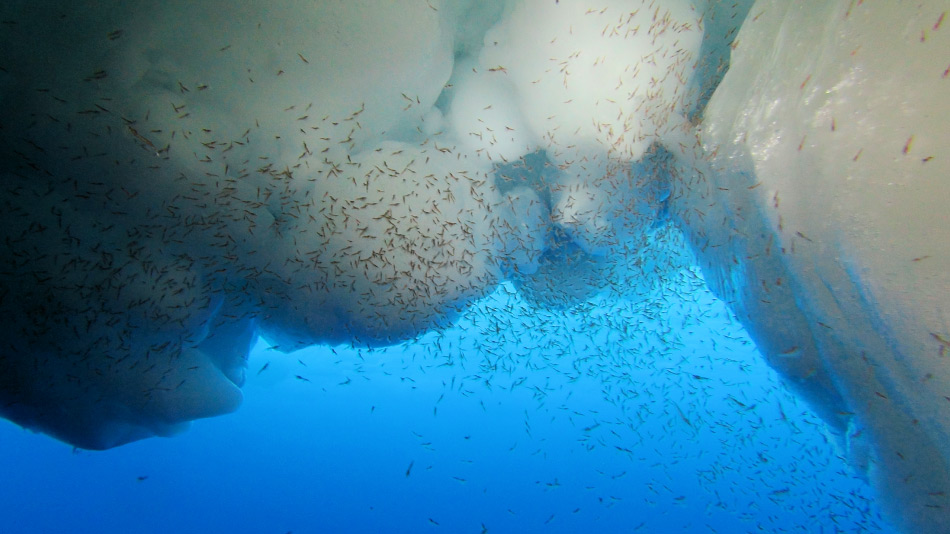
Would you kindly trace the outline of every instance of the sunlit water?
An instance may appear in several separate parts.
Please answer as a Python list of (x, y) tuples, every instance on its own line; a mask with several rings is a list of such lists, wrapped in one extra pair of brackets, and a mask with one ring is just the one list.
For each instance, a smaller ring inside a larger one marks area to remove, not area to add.
[(235, 414), (196, 422), (188, 432), (170, 439), (149, 439), (104, 452), (73, 451), (70, 447), (3, 422), (0, 515), (4, 532), (440, 532), (887, 532), (869, 486), (854, 477), (824, 431), (823, 422), (781, 385), (727, 309), (707, 292), (695, 272), (683, 271), (679, 279), (636, 303), (612, 295), (565, 311), (539, 311), (523, 302), (507, 284), (466, 313), (453, 328), (387, 349), (319, 347), (282, 355), (261, 340), (250, 356), (244, 406)]

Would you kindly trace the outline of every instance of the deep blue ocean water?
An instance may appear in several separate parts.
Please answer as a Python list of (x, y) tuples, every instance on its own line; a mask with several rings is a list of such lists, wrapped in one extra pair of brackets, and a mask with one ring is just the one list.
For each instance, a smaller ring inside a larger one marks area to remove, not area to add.
[(888, 532), (870, 487), (847, 467), (819, 419), (790, 393), (768, 368), (739, 324), (702, 286), (694, 285), (636, 301), (608, 296), (568, 310), (536, 310), (506, 285), (468, 311), (452, 328), (389, 348), (317, 347), (282, 355), (261, 340), (250, 355), (244, 405), (235, 414), (195, 422), (190, 430), (176, 437), (150, 439), (103, 452), (81, 451), (8, 422), (0, 423), (3, 477), (0, 486), (0, 532), (141, 533), (196, 532), (300, 533), (319, 532)]

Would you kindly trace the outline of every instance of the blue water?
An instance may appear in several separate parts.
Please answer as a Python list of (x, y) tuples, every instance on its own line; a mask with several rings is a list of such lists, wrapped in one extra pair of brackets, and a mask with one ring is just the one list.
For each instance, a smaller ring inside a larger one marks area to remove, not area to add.
[(240, 532), (257, 533), (362, 532), (888, 532), (870, 487), (851, 472), (818, 418), (778, 382), (738, 323), (700, 284), (681, 284), (636, 301), (609, 295), (568, 311), (532, 310), (507, 284), (467, 312), (453, 328), (385, 349), (316, 347), (290, 354), (277, 353), (261, 340), (250, 356), (244, 406), (235, 414), (196, 422), (184, 435), (146, 440), (103, 452), (80, 451), (7, 422), (0, 423), (0, 531), (96, 533)]

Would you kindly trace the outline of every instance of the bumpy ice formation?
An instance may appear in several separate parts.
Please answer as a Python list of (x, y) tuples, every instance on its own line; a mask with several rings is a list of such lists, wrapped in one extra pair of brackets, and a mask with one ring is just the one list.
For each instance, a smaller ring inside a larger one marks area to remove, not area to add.
[(744, 322), (765, 357), (839, 434), (857, 469), (866, 472), (894, 503), (892, 513), (909, 531), (948, 531), (950, 375), (946, 361), (950, 330), (944, 307), (950, 254), (946, 208), (948, 63), (946, 5), (913, 6), (855, 2), (816, 6), (764, 0), (731, 4), (677, 1), (364, 2), (341, 3), (105, 2), (92, 9), (65, 2), (9, 2), (0, 8), (0, 157), (3, 189), (0, 315), (8, 331), (0, 357), (0, 414), (84, 448), (108, 448), (147, 436), (172, 434), (191, 421), (237, 408), (248, 349), (259, 334), (284, 351), (319, 343), (389, 344), (450, 323), (457, 312), (508, 279), (540, 306), (570, 305), (602, 287), (617, 269), (630, 269), (658, 224), (676, 224), (686, 235), (712, 286)]

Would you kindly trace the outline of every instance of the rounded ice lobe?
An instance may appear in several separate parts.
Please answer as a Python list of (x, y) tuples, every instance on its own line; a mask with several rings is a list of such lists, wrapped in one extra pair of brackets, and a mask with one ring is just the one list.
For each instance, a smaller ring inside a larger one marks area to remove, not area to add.
[[(489, 69), (480, 71), (474, 66), (470, 72), (465, 71), (453, 81), (455, 86), (451, 103), (450, 120), (453, 131), (460, 143), (460, 148), (490, 162), (505, 163), (515, 161), (537, 148), (539, 143), (522, 115), (514, 89), (503, 71)], [(457, 65), (464, 69), (466, 65)]]
[(297, 339), (287, 349), (313, 343), (337, 343), (349, 341), (370, 344), (390, 344), (452, 320), (461, 306), (482, 295), (500, 280), (500, 258), (511, 258), (515, 266), (529, 266), (531, 248), (540, 246), (532, 235), (541, 231), (536, 222), (533, 230), (518, 220), (526, 214), (514, 215), (517, 204), (529, 208), (531, 192), (502, 197), (487, 175), (477, 166), (458, 159), (453, 148), (436, 141), (421, 147), (389, 142), (348, 158), (345, 164), (314, 182), (314, 191), (287, 232), (293, 236), (293, 244), (279, 256), (293, 259), (272, 267), (275, 280), (295, 280), (279, 291), (261, 292), (265, 308), (269, 310), (261, 322), (262, 334), (272, 340), (275, 336)]
[[(364, 178), (350, 167), (351, 157), (380, 146), (381, 137), (415, 130), (442, 90), (452, 67), (450, 24), (429, 7), (361, 2), (275, 5), (173, 2), (156, 6), (142, 2), (105, 2), (92, 8), (64, 3), (9, 2), (0, 9), (6, 23), (0, 37), (4, 69), (0, 175), (3, 179), (2, 319), (12, 332), (0, 357), (0, 412), (10, 419), (86, 448), (106, 448), (144, 437), (174, 433), (192, 419), (225, 413), (239, 406), (246, 354), (259, 332), (298, 332), (302, 342), (365, 338), (367, 342), (409, 336), (435, 322), (432, 317), (462, 303), (449, 301), (474, 295), (492, 280), (491, 247), (465, 248), (471, 267), (432, 272), (441, 242), (410, 242), (427, 261), (404, 269), (415, 277), (431, 274), (448, 296), (423, 318), (388, 312), (394, 323), (367, 317), (376, 301), (368, 277), (346, 288), (340, 276), (335, 300), (313, 297), (326, 271), (352, 270), (359, 276), (400, 276), (327, 261), (313, 261), (323, 243), (303, 230), (307, 224), (368, 239), (361, 217), (369, 208), (340, 205), (325, 217), (318, 212), (339, 182)], [(364, 156), (364, 161), (386, 171), (389, 162), (407, 174), (420, 171), (413, 194), (423, 196), (425, 179), (448, 179), (409, 164), (408, 158)], [(397, 247), (379, 231), (375, 245), (367, 262), (389, 262)], [(458, 202), (469, 202), (475, 190), (484, 192), (486, 202), (497, 201), (484, 178), (479, 186), (467, 184)], [(420, 214), (434, 239), (442, 223)], [(462, 228), (466, 216), (447, 210), (446, 217)], [(453, 158), (432, 145), (436, 160)], [(389, 189), (364, 193), (379, 201)], [(459, 161), (459, 181), (471, 167)], [(448, 278), (465, 271), (450, 291)], [(476, 244), (480, 233), (458, 238)], [(352, 221), (335, 219), (352, 208)]]
[(655, 140), (679, 124), (678, 116), (691, 107), (696, 95), (689, 94), (688, 83), (696, 64), (703, 33), (700, 18), (689, 2), (606, 1), (593, 4), (582, 2), (549, 2), (542, 0), (529, 0), (516, 3), (510, 15), (485, 35), (485, 45), (479, 57), (481, 69), (501, 73), (515, 87), (522, 112), (535, 135), (557, 163), (572, 161), (577, 153), (601, 152), (624, 161), (638, 160)]
[(530, 190), (498, 192), (488, 160), (459, 147), (459, 139), (439, 131), (441, 113), (434, 106), (452, 70), (453, 19), (426, 5), (382, 5), (368, 2), (289, 4), (170, 3), (157, 7), (138, 2), (116, 2), (93, 10), (67, 5), (52, 7), (21, 2), (5, 5), (3, 19), (19, 21), (0, 37), (4, 52), (2, 162), (4, 220), (2, 318), (13, 332), (0, 358), (0, 409), (5, 417), (86, 448), (106, 448), (144, 437), (174, 433), (192, 419), (225, 413), (239, 406), (247, 352), (259, 334), (287, 351), (317, 343), (390, 344), (451, 322), (461, 308), (492, 289), (506, 272), (535, 270), (548, 224), (537, 195)]

